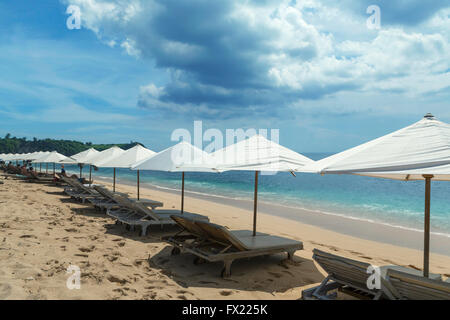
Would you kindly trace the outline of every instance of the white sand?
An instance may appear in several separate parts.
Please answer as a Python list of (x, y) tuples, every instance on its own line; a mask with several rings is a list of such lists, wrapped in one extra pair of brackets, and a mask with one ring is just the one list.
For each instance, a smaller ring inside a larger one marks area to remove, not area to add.
[[(137, 232), (126, 231), (123, 226), (116, 226), (111, 218), (87, 205), (76, 203), (63, 194), (62, 188), (8, 179), (0, 187), (0, 299), (299, 299), (302, 289), (318, 284), (324, 277), (324, 273), (312, 260), (312, 249), (316, 248), (377, 265), (396, 264), (418, 268), (422, 265), (423, 255), (421, 251), (353, 237), (280, 217), (263, 214), (258, 214), (258, 230), (303, 241), (305, 249), (296, 253), (296, 265), (284, 263), (285, 254), (238, 261), (233, 264), (231, 279), (220, 279), (221, 263), (194, 265), (192, 255), (170, 256), (171, 247), (159, 240), (160, 236), (176, 231), (175, 227), (164, 231), (157, 228), (151, 229), (146, 237), (140, 237)], [(252, 212), (210, 200), (194, 198), (187, 196), (185, 210), (208, 215), (211, 221), (235, 229), (251, 228)], [(166, 208), (179, 208), (180, 198), (172, 193), (141, 189), (141, 197), (156, 199), (163, 202)], [(431, 254), (431, 272), (450, 275), (450, 256)], [(68, 290), (65, 284), (69, 275), (65, 271), (70, 264), (79, 266), (82, 274), (80, 290)], [(118, 184), (118, 191), (127, 192), (134, 196), (136, 188)], [(338, 298), (348, 298), (342, 294)]]

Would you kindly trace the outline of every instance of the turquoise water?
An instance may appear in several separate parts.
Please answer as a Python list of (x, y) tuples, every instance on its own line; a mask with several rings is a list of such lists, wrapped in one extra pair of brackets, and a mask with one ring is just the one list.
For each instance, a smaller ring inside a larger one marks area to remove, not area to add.
[[(289, 173), (279, 173), (275, 175), (260, 175), (258, 201), (274, 201), (287, 206), (304, 208), (330, 214), (338, 215), (419, 230), (423, 230), (424, 192), (424, 182), (414, 181), (407, 182), (347, 175), (338, 175), (296, 174), (296, 178)], [(239, 199), (253, 199), (254, 181), (254, 172), (225, 172), (220, 174), (200, 173), (185, 173), (185, 187), (187, 191)], [(431, 221), (432, 231), (450, 236), (450, 182), (432, 182)], [(150, 184), (160, 187), (179, 190), (181, 186), (181, 173), (171, 173), (152, 171), (141, 171), (140, 177), (141, 185)], [(136, 172), (126, 169), (117, 169), (117, 183), (136, 183)], [(93, 171), (93, 175), (99, 177), (112, 178), (114, 170), (101, 168), (97, 171)], [(316, 161), (329, 155), (328, 154), (305, 154)], [(67, 169), (74, 172), (80, 172), (77, 168), (68, 166)], [(88, 175), (88, 166), (84, 171), (84, 176)]]

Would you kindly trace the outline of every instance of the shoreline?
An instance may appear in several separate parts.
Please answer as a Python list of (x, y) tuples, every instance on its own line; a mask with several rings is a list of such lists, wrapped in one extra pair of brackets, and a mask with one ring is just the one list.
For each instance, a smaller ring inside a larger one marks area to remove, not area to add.
[[(416, 230), (401, 226), (395, 226), (380, 222), (355, 218), (332, 213), (325, 213), (321, 211), (315, 211), (302, 208), (297, 208), (280, 204), (272, 204), (260, 199), (258, 202), (258, 214), (265, 214), (287, 219), (341, 234), (371, 241), (383, 243), (415, 250), (422, 250), (423, 246), (423, 231)], [(185, 204), (185, 208), (189, 209), (189, 203), (186, 198), (190, 198), (218, 203), (236, 208), (253, 212), (253, 200), (227, 198), (226, 196), (208, 195), (185, 189)], [(430, 252), (446, 255), (450, 257), (450, 236), (435, 233), (431, 232), (430, 239), (431, 246)], [(145, 189), (149, 190), (169, 193), (173, 195), (179, 196), (181, 201), (180, 191), (165, 187), (155, 186), (149, 183), (141, 183), (140, 189), (142, 194)], [(120, 183), (116, 183), (116, 187), (123, 185), (135, 188), (134, 195), (136, 192), (136, 185), (128, 181), (121, 180)], [(112, 183), (112, 179), (104, 177), (100, 178), (94, 177), (94, 179), (106, 183)], [(250, 228), (252, 221), (249, 221), (248, 228)]]

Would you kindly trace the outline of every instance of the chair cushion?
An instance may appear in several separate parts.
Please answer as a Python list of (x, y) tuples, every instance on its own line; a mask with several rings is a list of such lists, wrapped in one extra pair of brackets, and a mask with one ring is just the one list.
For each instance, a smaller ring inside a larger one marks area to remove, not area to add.
[[(399, 266), (392, 265), (388, 265), (386, 266), (381, 266), (380, 269), (381, 275), (385, 280), (386, 278), (386, 274), (388, 269), (391, 269), (406, 273), (417, 276), (423, 276), (423, 271), (417, 270), (416, 269)], [(428, 278), (435, 280), (442, 280), (442, 276), (440, 274), (436, 274), (430, 273)]]

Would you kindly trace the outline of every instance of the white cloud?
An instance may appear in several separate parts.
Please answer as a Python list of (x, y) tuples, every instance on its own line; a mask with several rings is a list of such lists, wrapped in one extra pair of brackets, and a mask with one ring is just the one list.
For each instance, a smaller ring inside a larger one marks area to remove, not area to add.
[[(450, 57), (449, 28), (439, 33), (439, 29), (449, 25), (449, 9), (443, 9), (422, 24), (423, 30), (410, 25), (406, 28), (383, 25), (380, 31), (367, 30), (365, 13), (357, 14), (346, 6), (331, 5), (329, 1), (267, 1), (260, 3), (253, 1), (199, 1), (117, 0), (113, 1), (95, 0), (64, 0), (81, 7), (83, 26), (94, 31), (102, 41), (116, 41), (130, 55), (152, 60), (159, 67), (169, 70), (173, 76), (171, 82), (160, 88), (150, 84), (141, 88), (140, 100), (148, 108), (196, 114), (200, 112), (211, 115), (217, 114), (219, 109), (229, 104), (230, 96), (235, 105), (257, 111), (266, 108), (257, 97), (249, 99), (248, 95), (261, 95), (262, 89), (279, 101), (277, 108), (297, 106), (306, 99), (318, 99), (349, 90), (375, 94), (382, 92), (396, 93), (411, 97), (442, 89), (449, 85), (448, 75)], [(397, 11), (400, 6), (389, 6)]]

